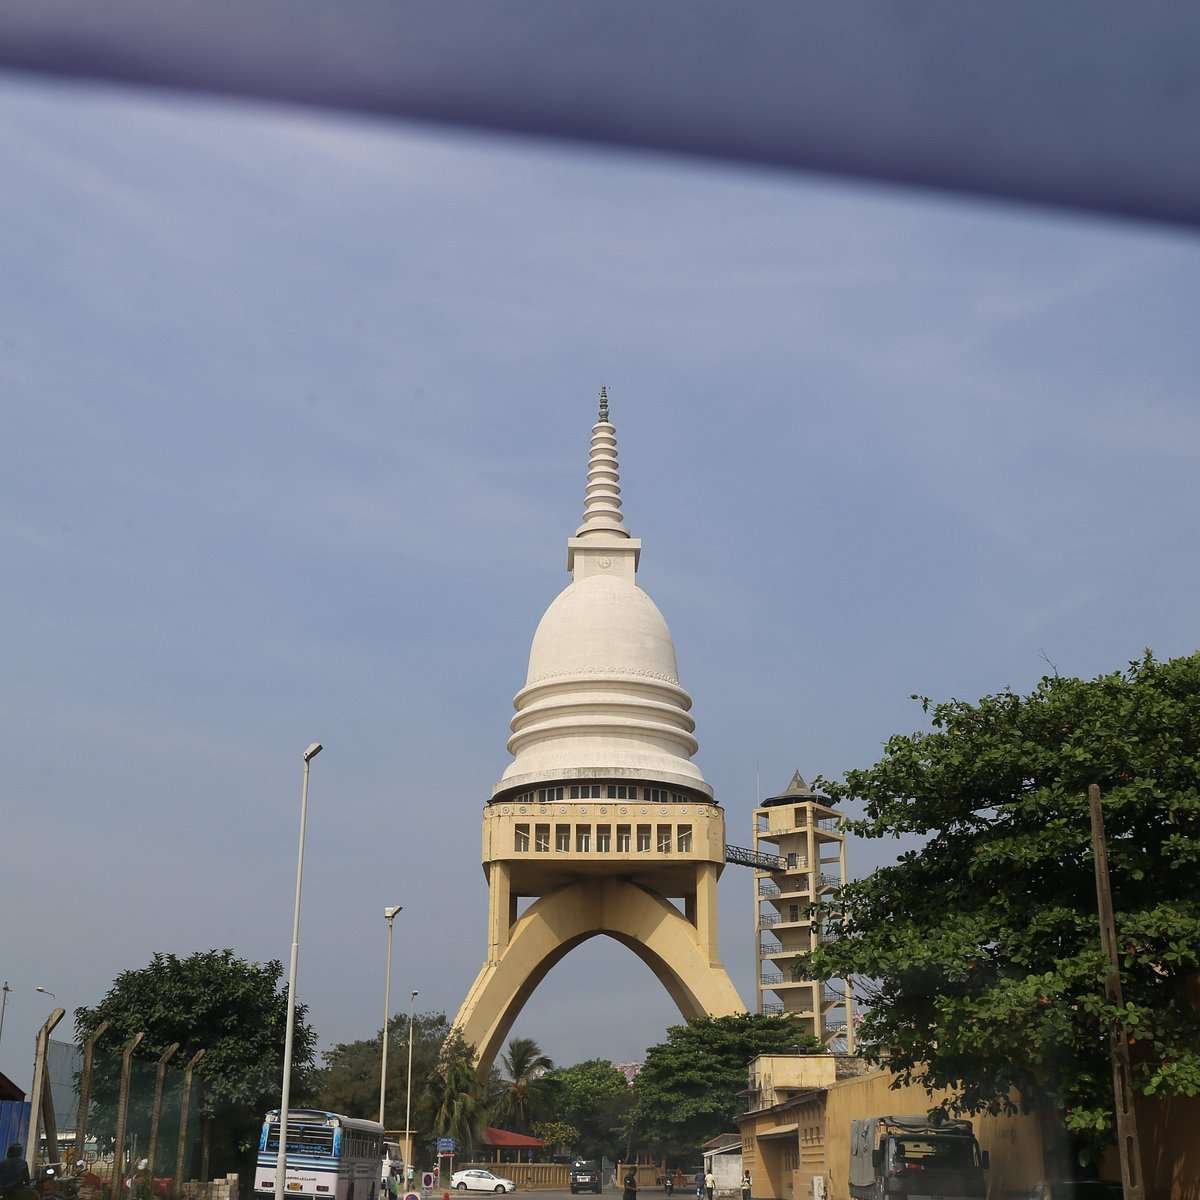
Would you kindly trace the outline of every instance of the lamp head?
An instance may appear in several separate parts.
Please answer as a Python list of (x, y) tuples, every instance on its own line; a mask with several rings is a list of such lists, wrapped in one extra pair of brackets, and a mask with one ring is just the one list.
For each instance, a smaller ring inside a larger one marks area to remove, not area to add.
[(53, 998), (56, 998), (55, 993), (47, 989), (43, 986), (37, 985), (34, 991), (45, 994)]
[(397, 905), (385, 907), (384, 911), (385, 919), (391, 921), (398, 914), (402, 911), (403, 906)]
[(303, 752), (303, 759), (306, 764), (313, 758), (321, 752), (323, 748), (322, 744), (318, 742), (314, 742)]

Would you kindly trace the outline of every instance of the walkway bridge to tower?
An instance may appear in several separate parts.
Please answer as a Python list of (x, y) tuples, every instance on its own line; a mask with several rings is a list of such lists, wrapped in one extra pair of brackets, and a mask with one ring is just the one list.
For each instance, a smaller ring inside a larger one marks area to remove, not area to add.
[(786, 869), (786, 859), (781, 855), (763, 852), (744, 847), (726, 844), (724, 848), (726, 863), (767, 871), (776, 871)]

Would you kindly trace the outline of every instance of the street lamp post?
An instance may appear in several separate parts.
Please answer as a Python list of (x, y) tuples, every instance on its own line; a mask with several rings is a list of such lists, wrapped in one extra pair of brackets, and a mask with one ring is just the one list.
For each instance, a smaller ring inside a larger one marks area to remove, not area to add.
[(407, 1082), (405, 1132), (405, 1167), (406, 1183), (412, 1170), (411, 1163), (411, 1095), (412, 1072), (413, 1029), (415, 1001), (419, 993), (414, 989), (410, 996), (410, 1007), (408, 1037), (408, 1057)]
[(379, 1124), (385, 1125), (385, 1099), (389, 1036), (390, 1008), (390, 990), (392, 974), (392, 947), (394, 919), (403, 910), (401, 905), (385, 907), (384, 911), (387, 928), (386, 941), (385, 1016), (383, 1027), (382, 1041), (379, 1109)]
[(2, 1043), (2, 1038), (5, 1013), (8, 999), (8, 995), (12, 990), (6, 979), (1, 990), (0, 988), (0, 1043)]
[(308, 798), (310, 762), (324, 748), (316, 741), (303, 752), (303, 774), (298, 853), (295, 888), (292, 938), (288, 990), (284, 1056), (279, 1123), (279, 1141), (274, 1186), (275, 1200), (285, 1200), (286, 1152), (295, 1015), (300, 913)]

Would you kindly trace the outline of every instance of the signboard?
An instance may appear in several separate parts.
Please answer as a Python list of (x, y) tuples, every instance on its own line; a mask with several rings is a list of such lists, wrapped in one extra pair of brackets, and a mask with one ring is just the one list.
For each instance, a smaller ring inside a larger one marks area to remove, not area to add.
[(432, 1171), (425, 1171), (422, 1175), (422, 1187), (427, 1190), (436, 1186), (437, 1177)]
[(450, 1137), (441, 1137), (437, 1139), (437, 1149), (440, 1154), (453, 1154), (456, 1148), (456, 1142), (454, 1138)]
[(404, 1200), (422, 1200), (419, 1194), (414, 1192), (409, 1192), (404, 1195)]

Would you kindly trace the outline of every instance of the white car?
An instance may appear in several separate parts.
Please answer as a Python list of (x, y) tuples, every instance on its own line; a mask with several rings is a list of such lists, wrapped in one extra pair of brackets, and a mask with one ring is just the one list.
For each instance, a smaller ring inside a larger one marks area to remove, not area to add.
[(469, 1190), (500, 1193), (515, 1192), (517, 1187), (512, 1180), (494, 1175), (491, 1171), (480, 1169), (467, 1169), (455, 1173), (451, 1179), (451, 1186), (458, 1190)]

